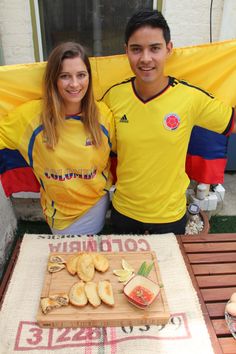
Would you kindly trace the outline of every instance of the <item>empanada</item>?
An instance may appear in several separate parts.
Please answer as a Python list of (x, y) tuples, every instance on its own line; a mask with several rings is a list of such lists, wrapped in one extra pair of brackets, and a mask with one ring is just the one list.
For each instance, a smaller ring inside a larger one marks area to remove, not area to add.
[(69, 303), (69, 296), (65, 293), (57, 293), (59, 294), (50, 295), (49, 297), (50, 299), (55, 301), (62, 306), (67, 306)]
[(114, 298), (112, 286), (109, 280), (102, 280), (98, 282), (98, 293), (100, 297), (103, 302), (110, 306), (114, 306), (115, 302), (114, 303)]
[(55, 263), (59, 263), (62, 264), (67, 262), (59, 255), (51, 255), (49, 259), (49, 262)]
[(58, 302), (47, 297), (48, 298), (45, 298), (41, 299), (41, 305), (42, 311), (45, 315), (46, 314), (54, 309), (61, 307), (61, 306)]
[(48, 262), (48, 271), (51, 273), (57, 272), (65, 268), (65, 265), (63, 264), (52, 262)]
[(84, 287), (84, 283), (83, 281), (79, 281), (72, 286), (69, 292), (69, 297), (70, 303), (76, 306), (81, 307), (85, 306), (86, 305), (88, 301), (85, 291)]
[(70, 274), (75, 275), (77, 271), (77, 263), (79, 256), (78, 254), (74, 254), (70, 256), (67, 261), (66, 264), (67, 269)]
[(90, 281), (93, 279), (95, 271), (94, 263), (93, 262), (93, 258), (90, 254), (86, 253), (85, 253), (81, 255), (80, 255), (78, 260), (77, 263), (77, 273), (80, 279), (86, 281)]
[(85, 284), (85, 292), (89, 302), (93, 307), (97, 307), (101, 304), (101, 300), (98, 294), (97, 283), (93, 282), (88, 282), (86, 283)]
[(93, 260), (96, 271), (97, 270), (101, 272), (106, 272), (109, 267), (109, 262), (106, 256), (103, 255), (99, 253), (92, 253)]

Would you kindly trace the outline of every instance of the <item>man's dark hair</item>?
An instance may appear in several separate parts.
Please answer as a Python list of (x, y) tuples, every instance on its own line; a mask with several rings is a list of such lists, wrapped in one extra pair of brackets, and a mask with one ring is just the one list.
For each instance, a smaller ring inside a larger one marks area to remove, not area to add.
[(165, 40), (166, 44), (170, 42), (170, 30), (168, 25), (162, 13), (156, 10), (143, 10), (136, 12), (129, 20), (126, 26), (125, 33), (125, 42), (127, 46), (129, 39), (134, 32), (138, 29), (142, 27), (149, 26), (153, 28), (158, 28), (162, 29), (163, 33), (163, 36)]

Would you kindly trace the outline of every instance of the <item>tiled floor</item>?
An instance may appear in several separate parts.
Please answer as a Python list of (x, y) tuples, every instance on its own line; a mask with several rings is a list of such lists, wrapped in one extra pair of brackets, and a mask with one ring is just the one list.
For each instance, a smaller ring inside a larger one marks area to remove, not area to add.
[(217, 215), (236, 215), (236, 172), (232, 173), (225, 173), (225, 181), (223, 185), (225, 189), (225, 195), (223, 205), (219, 206), (217, 209)]

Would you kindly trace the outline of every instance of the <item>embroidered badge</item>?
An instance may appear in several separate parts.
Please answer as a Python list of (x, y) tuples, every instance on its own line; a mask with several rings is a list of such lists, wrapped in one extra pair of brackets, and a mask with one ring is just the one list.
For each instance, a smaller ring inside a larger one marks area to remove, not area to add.
[(180, 117), (176, 114), (174, 113), (171, 113), (167, 114), (164, 118), (163, 123), (165, 128), (169, 130), (175, 130), (179, 127), (180, 123)]
[(89, 146), (93, 145), (93, 143), (92, 139), (88, 138), (87, 137), (85, 144), (85, 146)]

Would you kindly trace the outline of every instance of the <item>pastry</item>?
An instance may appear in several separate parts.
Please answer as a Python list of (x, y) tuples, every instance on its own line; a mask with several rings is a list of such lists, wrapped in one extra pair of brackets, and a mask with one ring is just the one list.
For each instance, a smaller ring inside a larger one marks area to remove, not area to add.
[(77, 273), (80, 279), (87, 282), (87, 281), (91, 281), (93, 279), (95, 271), (94, 265), (93, 258), (89, 253), (85, 253), (81, 255), (80, 255), (78, 260), (77, 263)]
[(85, 291), (84, 287), (84, 283), (83, 281), (79, 281), (72, 286), (69, 292), (69, 297), (70, 303), (76, 306), (81, 307), (85, 306), (86, 305), (88, 301)]
[(109, 267), (109, 262), (107, 258), (103, 255), (99, 253), (92, 253), (93, 260), (96, 271), (97, 270), (101, 272), (106, 272)]
[(111, 284), (109, 280), (102, 280), (98, 282), (98, 292), (99, 296), (103, 302), (110, 306), (114, 306), (115, 303), (114, 298), (113, 292)]
[(93, 282), (88, 282), (86, 283), (85, 284), (85, 292), (89, 302), (93, 307), (98, 307), (101, 303), (101, 299), (98, 294), (97, 283)]

